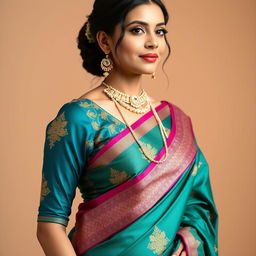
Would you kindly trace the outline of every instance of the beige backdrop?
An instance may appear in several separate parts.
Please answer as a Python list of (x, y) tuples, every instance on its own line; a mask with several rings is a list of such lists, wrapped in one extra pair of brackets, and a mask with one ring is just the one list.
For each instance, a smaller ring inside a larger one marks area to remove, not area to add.
[[(169, 36), (172, 47), (172, 55), (166, 68), (170, 81), (168, 90), (166, 80), (160, 69), (157, 73), (157, 87), (146, 77), (144, 85), (148, 92), (160, 99), (167, 99), (181, 107), (192, 117), (197, 139), (211, 167), (211, 179), (215, 200), (220, 215), (219, 238), (219, 254), (226, 256), (255, 255), (255, 224), (256, 209), (255, 205), (256, 185), (255, 155), (256, 141), (255, 129), (256, 125), (256, 71), (256, 0), (217, 0), (213, 1), (197, 0), (192, 1), (176, 0), (166, 1), (171, 17), (169, 28)], [(81, 95), (97, 82), (83, 71), (75, 40), (79, 29), (92, 6), (92, 0), (62, 1), (0, 0), (1, 40), (1, 88), (1, 163), (2, 171), (0, 187), (1, 199), (1, 210), (0, 255), (13, 256), (44, 255), (36, 239), (36, 220), (40, 189), (42, 157), (45, 128), (46, 124), (55, 116), (59, 108), (66, 102)], [(79, 198), (75, 201), (69, 229), (74, 224), (73, 220)]]

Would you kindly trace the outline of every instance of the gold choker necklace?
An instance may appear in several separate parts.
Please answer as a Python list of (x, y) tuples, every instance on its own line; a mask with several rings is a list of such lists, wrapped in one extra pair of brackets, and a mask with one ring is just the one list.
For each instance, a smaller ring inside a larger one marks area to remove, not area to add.
[[(103, 90), (112, 100), (114, 98), (118, 103), (130, 111), (131, 111), (138, 114), (143, 114), (149, 111), (150, 107), (147, 94), (146, 93), (143, 88), (141, 95), (137, 96), (131, 96), (120, 91), (116, 89), (104, 82), (102, 82), (103, 85), (107, 87), (107, 88)], [(146, 104), (145, 108), (141, 106), (145, 105)]]

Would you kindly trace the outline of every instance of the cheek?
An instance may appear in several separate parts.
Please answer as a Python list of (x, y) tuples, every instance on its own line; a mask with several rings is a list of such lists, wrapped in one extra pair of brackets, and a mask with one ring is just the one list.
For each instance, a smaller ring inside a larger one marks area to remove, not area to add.
[(120, 50), (120, 54), (126, 55), (130, 55), (133, 54), (138, 55), (139, 51), (141, 48), (141, 46), (139, 42), (137, 40), (137, 42), (133, 40), (126, 40), (125, 42), (121, 43), (120, 48), (119, 46)]
[(140, 53), (139, 49), (141, 49), (142, 48), (138, 45), (139, 44), (133, 41), (132, 42), (126, 41), (124, 41), (126, 42), (121, 43), (118, 48), (117, 51), (117, 55), (115, 55), (115, 58), (118, 63), (123, 62), (128, 62), (130, 63), (132, 59), (134, 59), (140, 55)]
[(167, 44), (165, 40), (162, 40), (159, 45), (159, 54), (162, 55), (164, 54), (167, 49)]

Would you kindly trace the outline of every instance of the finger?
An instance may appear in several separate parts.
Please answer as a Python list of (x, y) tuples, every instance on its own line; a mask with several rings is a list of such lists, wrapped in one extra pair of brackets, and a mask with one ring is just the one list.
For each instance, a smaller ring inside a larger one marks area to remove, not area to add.
[(184, 249), (180, 255), (181, 256), (187, 256), (186, 251)]
[(178, 249), (172, 256), (180, 256), (180, 254), (182, 251), (184, 247), (183, 243), (181, 242)]

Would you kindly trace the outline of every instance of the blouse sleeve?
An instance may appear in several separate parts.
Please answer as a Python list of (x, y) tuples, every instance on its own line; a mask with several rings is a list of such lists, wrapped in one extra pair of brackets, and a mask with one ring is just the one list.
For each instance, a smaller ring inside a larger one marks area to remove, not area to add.
[(86, 146), (86, 141), (91, 139), (93, 135), (90, 129), (90, 123), (83, 110), (75, 101), (64, 105), (60, 110), (56, 118), (47, 125), (44, 149), (44, 153), (42, 173), (41, 195), (37, 222), (51, 222), (60, 224), (67, 226), (73, 200), (74, 199), (79, 179), (84, 169), (87, 158), (90, 152)]

